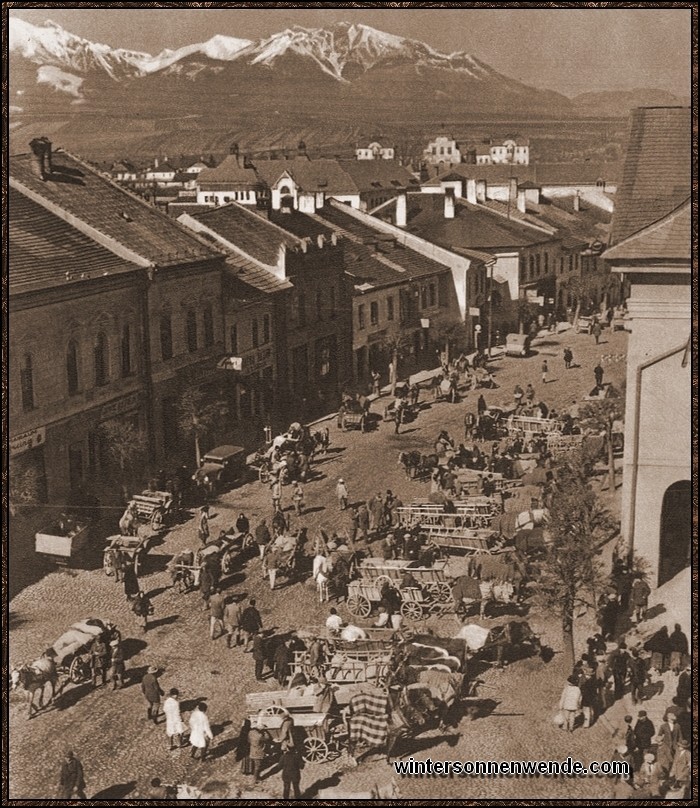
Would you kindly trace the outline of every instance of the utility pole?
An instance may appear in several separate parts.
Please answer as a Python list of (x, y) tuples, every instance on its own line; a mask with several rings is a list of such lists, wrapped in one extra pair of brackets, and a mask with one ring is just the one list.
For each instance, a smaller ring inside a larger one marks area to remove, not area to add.
[(488, 299), (489, 304), (488, 323), (488, 335), (487, 342), (488, 358), (491, 358), (492, 338), (492, 311), (493, 303), (492, 305), (493, 285), (493, 271), (494, 261), (489, 266), (489, 276)]

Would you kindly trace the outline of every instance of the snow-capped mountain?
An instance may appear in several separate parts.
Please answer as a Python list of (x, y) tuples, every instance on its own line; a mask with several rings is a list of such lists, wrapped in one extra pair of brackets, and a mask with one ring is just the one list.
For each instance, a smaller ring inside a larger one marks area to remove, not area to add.
[(338, 23), (327, 29), (309, 29), (297, 26), (275, 34), (258, 42), (221, 35), (215, 36), (206, 42), (188, 45), (175, 50), (166, 49), (154, 56), (143, 52), (112, 48), (104, 44), (92, 42), (68, 32), (52, 21), (36, 26), (16, 18), (10, 18), (9, 41), (11, 51), (40, 66), (50, 65), (65, 71), (81, 74), (103, 72), (115, 80), (138, 77), (159, 72), (175, 65), (182, 60), (203, 57), (215, 61), (230, 62), (242, 58), (247, 64), (274, 68), (279, 61), (290, 55), (311, 61), (323, 72), (341, 82), (346, 82), (369, 70), (381, 66), (410, 64), (417, 68), (428, 67), (457, 71), (476, 79), (495, 72), (466, 53), (442, 54), (424, 43), (383, 32), (361, 24)]

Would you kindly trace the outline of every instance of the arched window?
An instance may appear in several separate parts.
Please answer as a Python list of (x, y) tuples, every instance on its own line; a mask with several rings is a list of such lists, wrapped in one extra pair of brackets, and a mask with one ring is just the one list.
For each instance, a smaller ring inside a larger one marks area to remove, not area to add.
[(76, 341), (72, 339), (68, 342), (66, 357), (66, 367), (68, 391), (69, 396), (76, 395), (79, 391), (79, 379), (78, 356), (78, 347)]
[(103, 386), (107, 384), (109, 375), (108, 358), (108, 343), (107, 338), (104, 332), (100, 331), (96, 337), (93, 351), (94, 357), (95, 386)]
[(286, 185), (282, 185), (279, 190), (280, 196), (291, 195), (292, 193), (291, 189)]
[(122, 329), (121, 342), (121, 371), (122, 377), (127, 377), (131, 375), (133, 371), (131, 357), (131, 329), (129, 324), (125, 324)]
[(186, 314), (185, 335), (187, 347), (190, 353), (196, 352), (198, 348), (197, 335), (197, 324), (196, 313), (193, 309), (189, 309)]
[(34, 409), (33, 378), (33, 366), (31, 354), (25, 354), (23, 358), (20, 370), (21, 395), (22, 403), (22, 410), (27, 411)]

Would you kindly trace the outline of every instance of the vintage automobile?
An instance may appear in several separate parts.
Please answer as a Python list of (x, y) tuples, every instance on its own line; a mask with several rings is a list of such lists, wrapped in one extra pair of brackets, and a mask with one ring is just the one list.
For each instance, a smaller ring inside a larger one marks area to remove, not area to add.
[(224, 445), (215, 448), (205, 454), (201, 461), (200, 467), (194, 474), (192, 478), (197, 485), (205, 489), (209, 495), (216, 495), (225, 484), (235, 482), (243, 477), (246, 469), (246, 453), (244, 448), (239, 446)]
[(91, 535), (91, 528), (90, 524), (70, 515), (62, 514), (58, 521), (47, 528), (38, 531), (35, 535), (35, 552), (60, 565), (70, 565), (87, 545)]
[(512, 356), (527, 357), (530, 351), (530, 337), (525, 334), (511, 333), (506, 336), (506, 341), (505, 352), (507, 356)]

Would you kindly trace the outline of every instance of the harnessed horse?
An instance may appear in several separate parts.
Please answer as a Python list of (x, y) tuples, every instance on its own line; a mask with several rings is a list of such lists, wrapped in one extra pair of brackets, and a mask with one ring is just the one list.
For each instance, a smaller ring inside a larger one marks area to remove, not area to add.
[[(47, 683), (51, 683), (51, 695), (48, 703), (51, 704), (60, 689), (58, 671), (54, 660), (46, 656), (42, 657), (31, 664), (26, 663), (17, 668), (13, 668), (10, 675), (11, 688), (14, 692), (20, 687), (29, 693), (28, 719), (32, 717), (32, 710), (38, 711), (43, 708), (44, 689)], [(38, 708), (34, 703), (34, 696), (37, 689), (40, 693)]]
[(137, 525), (138, 519), (136, 506), (133, 501), (129, 503), (119, 522), (120, 533), (124, 536), (132, 536), (137, 535)]

